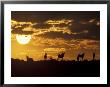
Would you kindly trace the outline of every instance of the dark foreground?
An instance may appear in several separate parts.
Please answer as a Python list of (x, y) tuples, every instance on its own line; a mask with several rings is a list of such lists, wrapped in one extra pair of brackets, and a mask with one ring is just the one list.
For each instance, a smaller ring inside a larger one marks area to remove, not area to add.
[(95, 61), (78, 61), (80, 62), (76, 61), (62, 61), (50, 60), (44, 61), (46, 60), (42, 61), (23, 61), (12, 59), (11, 62), (11, 76), (14, 77), (99, 77), (100, 75), (100, 62), (99, 60)]

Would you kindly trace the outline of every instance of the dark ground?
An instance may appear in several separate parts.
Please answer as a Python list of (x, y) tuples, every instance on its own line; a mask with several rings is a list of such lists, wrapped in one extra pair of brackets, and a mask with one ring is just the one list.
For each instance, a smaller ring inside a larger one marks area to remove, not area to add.
[(100, 75), (100, 62), (99, 60), (91, 61), (64, 61), (50, 60), (34, 61), (24, 61), (13, 59), (11, 59), (11, 76), (14, 77), (99, 77)]

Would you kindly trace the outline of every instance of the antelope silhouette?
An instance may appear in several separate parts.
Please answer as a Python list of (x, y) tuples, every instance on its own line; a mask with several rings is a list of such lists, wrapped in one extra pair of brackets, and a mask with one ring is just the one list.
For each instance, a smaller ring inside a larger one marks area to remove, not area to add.
[(61, 57), (62, 61), (65, 53), (66, 52), (62, 52), (64, 53), (58, 54), (58, 56), (57, 60), (59, 60)]
[(83, 61), (83, 60), (85, 53), (81, 53), (83, 54), (78, 54), (77, 59), (77, 61), (79, 61), (81, 57), (82, 61)]
[(31, 58), (28, 56), (26, 56), (27, 60), (27, 62), (33, 62), (33, 58)]
[(47, 53), (45, 53), (44, 58), (45, 61), (47, 58)]
[(95, 60), (95, 52), (93, 52), (93, 60)]

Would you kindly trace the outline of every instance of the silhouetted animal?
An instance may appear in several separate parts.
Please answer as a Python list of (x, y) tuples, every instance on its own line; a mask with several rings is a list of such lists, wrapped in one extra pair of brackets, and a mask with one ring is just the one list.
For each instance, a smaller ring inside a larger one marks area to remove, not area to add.
[(44, 58), (45, 61), (47, 58), (47, 53), (45, 53)]
[(82, 58), (82, 62), (85, 54), (86, 53), (81, 53), (83, 54), (78, 54), (77, 59), (77, 61), (81, 60), (78, 58)]
[(27, 62), (33, 62), (33, 58), (28, 58), (30, 57), (26, 56), (27, 60)]
[(93, 60), (95, 60), (95, 53), (93, 51)]
[(54, 61), (57, 60), (52, 58), (52, 57), (48, 60)]
[(60, 57), (63, 61), (63, 59), (65, 52), (64, 53), (58, 54), (58, 56), (57, 61)]

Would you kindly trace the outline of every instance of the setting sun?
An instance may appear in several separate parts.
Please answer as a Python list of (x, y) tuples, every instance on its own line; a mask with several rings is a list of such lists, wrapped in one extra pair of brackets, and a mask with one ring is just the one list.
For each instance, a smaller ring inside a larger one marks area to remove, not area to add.
[(21, 44), (28, 44), (29, 43), (31, 39), (31, 35), (18, 35), (17, 33), (16, 38), (17, 42)]

